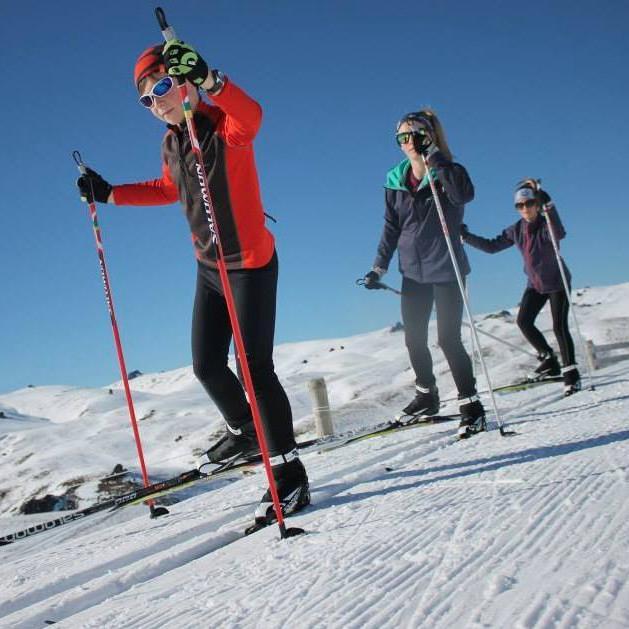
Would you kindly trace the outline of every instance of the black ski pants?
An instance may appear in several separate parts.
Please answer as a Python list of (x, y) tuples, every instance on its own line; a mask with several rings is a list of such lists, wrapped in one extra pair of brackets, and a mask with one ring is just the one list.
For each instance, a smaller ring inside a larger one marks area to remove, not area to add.
[[(274, 370), (273, 355), (278, 269), (278, 261), (275, 252), (270, 262), (263, 268), (229, 271), (228, 275), (234, 299), (246, 353), (267, 442), (272, 456), (288, 452), (295, 447), (291, 407), (286, 394)], [(236, 429), (253, 419), (241, 380), (240, 366), (238, 362), (238, 378), (228, 366), (228, 353), (233, 334), (218, 271), (199, 263), (192, 323), (192, 352), (194, 373), (231, 427)]]
[(402, 315), (405, 332), (405, 339), (411, 363), (416, 375), (416, 384), (424, 388), (433, 387), (436, 381), (433, 371), (432, 357), (428, 345), (428, 327), (433, 305), (436, 305), (438, 337), (438, 342), (447, 360), (460, 397), (468, 397), (476, 393), (476, 385), (470, 358), (466, 351), (461, 339), (461, 331), (463, 302), (457, 282), (435, 283), (420, 284), (404, 276), (402, 286)]
[(548, 300), (550, 303), (553, 328), (559, 347), (562, 359), (563, 365), (567, 366), (575, 364), (575, 354), (574, 345), (568, 326), (569, 301), (564, 290), (546, 294), (542, 294), (528, 286), (522, 297), (517, 319), (518, 326), (529, 343), (541, 354), (551, 352), (552, 349), (541, 332), (535, 325), (535, 320)]

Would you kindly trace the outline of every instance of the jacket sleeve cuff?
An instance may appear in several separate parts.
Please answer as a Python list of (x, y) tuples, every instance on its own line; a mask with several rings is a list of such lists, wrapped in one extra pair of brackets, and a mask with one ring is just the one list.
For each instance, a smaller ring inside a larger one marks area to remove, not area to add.
[(388, 269), (378, 266), (377, 267), (376, 265), (372, 267), (372, 270), (378, 274), (381, 279), (386, 273)]
[(116, 191), (118, 186), (113, 185), (111, 192), (112, 201), (114, 205), (118, 205), (118, 203), (116, 199)]

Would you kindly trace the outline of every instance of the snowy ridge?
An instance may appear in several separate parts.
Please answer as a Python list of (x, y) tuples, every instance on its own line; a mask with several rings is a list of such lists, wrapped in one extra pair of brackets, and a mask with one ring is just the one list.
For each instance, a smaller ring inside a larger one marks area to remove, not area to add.
[[(286, 522), (307, 529), (306, 536), (280, 541), (276, 526), (244, 539), (241, 533), (266, 485), (261, 469), (252, 477), (226, 479), (187, 490), (168, 516), (150, 521), (144, 505), (96, 515), (1, 549), (0, 627), (40, 627), (49, 619), (68, 627), (522, 627), (629, 627), (629, 360), (619, 360), (595, 372), (596, 389), (563, 399), (560, 384), (496, 396), (503, 415), (518, 435), (502, 439), (496, 430), (461, 443), (454, 440), (455, 428), (448, 424), (429, 425), (304, 458), (312, 484), (313, 506)], [(26, 451), (48, 450), (36, 458), (51, 480), (108, 470), (119, 460), (136, 470), (129, 438), (124, 409), (107, 390), (79, 390), (67, 387), (68, 400), (54, 387), (37, 387), (0, 397), (0, 409), (40, 417), (34, 428), (3, 434), (0, 444), (4, 464), (0, 490), (14, 481), (6, 470), (15, 467), (24, 486), (1, 503), (9, 511), (42, 482), (27, 474), (28, 462), (17, 463)], [(338, 430), (376, 423), (391, 416), (413, 391), (401, 334), (384, 330), (353, 338), (278, 347), (276, 363), (294, 405), (297, 429), (305, 434), (313, 428), (304, 382), (315, 375), (326, 376)], [(218, 418), (195, 388), (188, 368), (132, 380), (139, 406), (154, 413), (140, 424), (145, 446), (160, 474), (184, 468), (183, 464), (218, 425)], [(577, 299), (579, 320), (584, 336), (600, 343), (622, 340), (622, 321), (629, 302), (629, 285), (584, 290)], [(529, 357), (481, 336), (495, 385), (532, 366)], [(482, 329), (521, 344), (515, 324), (506, 317), (479, 318)], [(0, 522), (4, 534), (49, 517), (6, 515)], [(442, 398), (454, 393), (446, 375), (438, 379)], [(446, 370), (439, 351), (435, 353), (437, 374)], [(186, 437), (176, 442), (170, 438), (185, 431)]]

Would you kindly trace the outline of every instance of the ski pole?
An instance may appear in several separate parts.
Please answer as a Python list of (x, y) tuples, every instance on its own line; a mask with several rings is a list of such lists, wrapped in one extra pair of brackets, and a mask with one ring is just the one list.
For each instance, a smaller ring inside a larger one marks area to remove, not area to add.
[[(475, 355), (474, 335), (470, 327), (470, 334), (471, 354), (472, 376), (476, 381), (477, 375), (477, 367)], [(469, 282), (466, 282), (465, 287), (465, 291), (466, 297), (469, 302)]]
[[(101, 274), (104, 286), (105, 298), (110, 317), (116, 350), (132, 428), (133, 432), (144, 485), (146, 488), (150, 483), (147, 471), (135, 412), (128, 379), (120, 336), (114, 308), (113, 300), (104, 253), (104, 249), (92, 189), (92, 201), (88, 201), (88, 204), (99, 261)], [(75, 150), (72, 155), (81, 175), (85, 175), (87, 170), (79, 152)], [(165, 507), (156, 507), (153, 501), (149, 503), (151, 517), (157, 517), (169, 513)]]
[[(398, 295), (403, 294), (398, 290), (380, 281), (374, 283), (377, 289), (382, 289), (390, 291)], [(365, 286), (366, 284), (364, 278), (358, 278), (355, 283), (360, 286)]]
[[(476, 328), (477, 332), (501, 343), (508, 347), (526, 354), (536, 359), (537, 355), (523, 348), (479, 328)], [(376, 285), (378, 289), (386, 289), (398, 295), (402, 295), (401, 291), (397, 290), (382, 282), (377, 282)], [(356, 280), (356, 284), (360, 286), (365, 286), (365, 281), (363, 277)], [(469, 327), (470, 325), (466, 320), (461, 323)], [(472, 332), (472, 342), (474, 341)], [(466, 287), (466, 296), (467, 294), (467, 285)]]
[(493, 408), (499, 428), (501, 436), (505, 436), (515, 434), (511, 431), (505, 431), (500, 413), (497, 406), (493, 389), (474, 322), (468, 300), (465, 291), (465, 287), (456, 257), (443, 211), (431, 172), (428, 165), (425, 155), (422, 154), (422, 158), (441, 225), (455, 273), (459, 288), (473, 336), (476, 349), (487, 383)]
[[(239, 362), (248, 400), (251, 410), (255, 429), (262, 456), (280, 532), (281, 538), (291, 537), (305, 532), (301, 528), (286, 528), (275, 481), (272, 471), (269, 452), (267, 445), (258, 404), (252, 379), (236, 309), (222, 249), (219, 226), (217, 222), (201, 149), (199, 143), (185, 80), (181, 75), (177, 75), (177, 84), (192, 148), (196, 161), (196, 169), (201, 188), (202, 199), (211, 234), (216, 248), (216, 260), (231, 325), (237, 357)], [(166, 42), (177, 38), (174, 29), (167, 24), (164, 11), (158, 6), (154, 11), (163, 36)]]
[[(479, 333), (484, 335), (505, 345), (506, 346), (523, 353), (534, 358), (538, 355), (524, 348), (514, 344), (488, 332), (477, 327), (476, 329)], [(466, 320), (461, 323), (469, 327), (470, 325)]]
[(550, 204), (542, 204), (542, 213), (546, 222), (557, 262), (560, 272), (563, 286), (568, 303), (573, 306), (569, 309), (572, 315), (573, 321), (581, 347), (582, 354), (586, 367), (591, 391), (595, 391), (591, 370), (587, 356), (584, 340), (581, 333), (575, 310), (575, 305), (571, 303), (571, 293), (569, 284), (565, 272), (564, 266), (561, 259), (558, 243), (552, 221), (547, 211), (553, 206)]

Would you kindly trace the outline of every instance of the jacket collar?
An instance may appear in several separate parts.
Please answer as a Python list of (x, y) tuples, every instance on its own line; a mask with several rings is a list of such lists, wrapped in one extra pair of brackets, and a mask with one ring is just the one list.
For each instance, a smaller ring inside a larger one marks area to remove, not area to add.
[[(384, 186), (386, 189), (406, 191), (410, 191), (406, 184), (409, 169), (411, 168), (410, 159), (404, 159), (396, 166), (387, 172), (387, 178)], [(425, 174), (417, 190), (429, 185), (428, 176)], [(431, 167), (430, 172), (434, 182), (438, 180), (437, 173), (435, 169)]]

